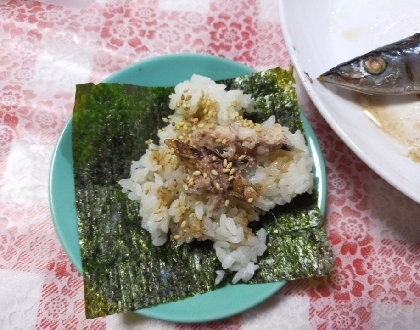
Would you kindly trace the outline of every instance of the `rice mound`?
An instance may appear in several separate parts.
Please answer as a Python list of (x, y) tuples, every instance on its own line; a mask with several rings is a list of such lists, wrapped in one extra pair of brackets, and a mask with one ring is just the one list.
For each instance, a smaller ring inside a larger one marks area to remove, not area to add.
[(262, 229), (255, 233), (247, 226), (251, 221), (258, 221), (260, 213), (268, 211), (275, 206), (290, 202), (296, 195), (313, 191), (313, 176), (311, 172), (313, 163), (301, 131), (292, 134), (286, 127), (279, 126), (273, 115), (260, 125), (244, 118), (243, 113), (253, 111), (253, 99), (239, 90), (226, 91), (224, 84), (217, 84), (209, 78), (193, 75), (189, 81), (178, 84), (170, 98), (169, 107), (174, 110), (174, 114), (163, 120), (169, 124), (158, 132), (159, 146), (147, 140), (148, 148), (140, 160), (132, 162), (130, 178), (118, 181), (129, 199), (138, 201), (142, 227), (150, 232), (154, 246), (162, 246), (171, 236), (179, 245), (196, 240), (212, 240), (214, 249), (222, 269), (217, 271), (215, 281), (217, 285), (223, 279), (226, 271), (236, 272), (231, 283), (250, 281), (258, 267), (258, 259), (266, 250), (266, 231)]

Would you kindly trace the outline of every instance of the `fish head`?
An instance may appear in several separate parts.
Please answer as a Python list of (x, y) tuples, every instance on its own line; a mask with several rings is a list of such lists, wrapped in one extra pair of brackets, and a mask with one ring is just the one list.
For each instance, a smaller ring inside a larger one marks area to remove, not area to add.
[(319, 76), (318, 80), (323, 83), (332, 84), (348, 89), (367, 94), (393, 94), (404, 93), (407, 87), (407, 73), (401, 59), (401, 53), (396, 49), (395, 51), (379, 52), (372, 52), (340, 64)]

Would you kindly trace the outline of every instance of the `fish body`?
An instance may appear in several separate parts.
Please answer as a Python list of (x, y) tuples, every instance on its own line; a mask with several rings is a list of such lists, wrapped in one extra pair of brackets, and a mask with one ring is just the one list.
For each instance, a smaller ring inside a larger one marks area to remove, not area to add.
[(332, 84), (345, 88), (367, 94), (379, 94), (392, 95), (420, 93), (420, 33), (417, 33), (407, 38), (384, 46), (340, 64), (319, 76), (318, 80), (323, 83)]

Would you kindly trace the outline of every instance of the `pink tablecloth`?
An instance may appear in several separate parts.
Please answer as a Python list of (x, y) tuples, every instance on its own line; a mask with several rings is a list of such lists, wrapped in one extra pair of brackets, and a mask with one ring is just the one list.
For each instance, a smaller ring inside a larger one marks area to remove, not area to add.
[(301, 104), (319, 139), (325, 157), (329, 184), (328, 204), (325, 222), (335, 255), (335, 267), (330, 278), (290, 282), (278, 293), (257, 307), (229, 319), (200, 325), (182, 325), (147, 319), (133, 314), (115, 315), (93, 320), (85, 320), (82, 279), (70, 262), (55, 233), (49, 210), (48, 191), (48, 178), (51, 156), (58, 136), (72, 109), (76, 83), (99, 82), (110, 74), (131, 63), (158, 55), (183, 52), (206, 53), (229, 58), (259, 70), (276, 66), (289, 67), (291, 63), (281, 32), (276, 0), (99, 0), (87, 8), (79, 9), (53, 6), (30, 1), (4, 1), (0, 2), (0, 301), (0, 329), (301, 329), (420, 329), (420, 206), (389, 185), (366, 166), (352, 153), (323, 120), (304, 92), (300, 93)]

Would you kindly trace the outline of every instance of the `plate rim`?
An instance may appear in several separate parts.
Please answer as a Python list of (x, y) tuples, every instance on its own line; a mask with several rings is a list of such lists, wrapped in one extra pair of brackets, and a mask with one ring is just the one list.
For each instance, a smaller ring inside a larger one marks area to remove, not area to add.
[[(410, 188), (400, 183), (400, 178), (395, 176), (391, 176), (385, 168), (381, 166), (370, 157), (368, 151), (361, 149), (345, 131), (330, 112), (313, 87), (312, 82), (307, 79), (305, 72), (302, 68), (303, 67), (296, 50), (293, 44), (293, 40), (288, 28), (289, 20), (286, 14), (285, 5), (285, 0), (278, 0), (278, 6), (280, 17), (281, 28), (287, 49), (293, 64), (301, 81), (303, 86), (318, 110), (328, 124), (345, 144), (371, 169), (383, 179), (396, 189), (414, 201), (420, 204), (420, 194), (416, 191), (415, 187)], [(405, 183), (407, 180), (404, 176)]]
[[(267, 292), (242, 308), (231, 310), (226, 310), (222, 313), (213, 314), (210, 312), (203, 316), (191, 315), (188, 317), (176, 315), (162, 315), (161, 309), (167, 310), (161, 306), (167, 307), (173, 304), (178, 304), (198, 296), (204, 296), (219, 290), (214, 290), (203, 294), (199, 294), (181, 301), (177, 301), (144, 308), (134, 311), (137, 314), (147, 317), (171, 322), (192, 323), (212, 321), (232, 316), (245, 311), (259, 304), (267, 299), (280, 290), (288, 281), (281, 281), (261, 284), (243, 284), (229, 285), (235, 288), (249, 286), (256, 288), (264, 287)], [(61, 148), (72, 124), (72, 115), (70, 115), (61, 132), (55, 146), (51, 162), (49, 178), (49, 192), (50, 210), (56, 233), (64, 249), (70, 260), (76, 268), (79, 274), (82, 274), (81, 260), (80, 251), (73, 251), (66, 240), (66, 230), (62, 230), (57, 219), (59, 211), (54, 200), (56, 184), (54, 178), (57, 174), (56, 161)], [(301, 118), (307, 135), (307, 141), (311, 154), (314, 158), (314, 170), (320, 173), (314, 173), (314, 179), (318, 185), (317, 189), (318, 193), (318, 205), (323, 216), (325, 215), (327, 196), (327, 181), (325, 163), (318, 141), (314, 132), (307, 119), (301, 111)], [(213, 61), (237, 67), (240, 70), (249, 71), (242, 74), (254, 72), (256, 71), (244, 65), (225, 58), (204, 54), (172, 54), (154, 57), (141, 61), (137, 62), (125, 67), (106, 78), (103, 82), (113, 82), (121, 74), (125, 74), (130, 71), (137, 68), (141, 65), (155, 65), (156, 62), (181, 59), (191, 61)], [(77, 259), (81, 261), (79, 266)]]

